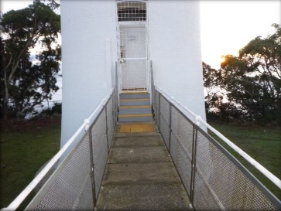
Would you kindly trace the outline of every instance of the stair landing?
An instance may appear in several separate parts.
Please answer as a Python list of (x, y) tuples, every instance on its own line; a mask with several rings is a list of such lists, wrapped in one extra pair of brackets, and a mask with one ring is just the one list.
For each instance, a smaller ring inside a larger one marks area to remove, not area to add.
[[(140, 211), (147, 210), (191, 210), (189, 207), (190, 202), (169, 154), (159, 133), (156, 127), (153, 123), (140, 123), (136, 124), (119, 124), (115, 135), (113, 145), (110, 152), (105, 171), (99, 196), (97, 202), (97, 210), (136, 210)], [(136, 131), (134, 128), (140, 128)]]

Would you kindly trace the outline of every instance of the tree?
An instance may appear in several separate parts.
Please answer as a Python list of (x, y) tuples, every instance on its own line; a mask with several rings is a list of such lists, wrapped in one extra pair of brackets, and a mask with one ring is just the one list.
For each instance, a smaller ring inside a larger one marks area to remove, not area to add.
[(209, 65), (203, 62), (203, 77), (204, 85), (206, 93), (205, 100), (206, 115), (209, 120), (214, 119), (223, 120), (229, 123), (230, 119), (238, 119), (241, 115), (241, 111), (236, 107), (234, 103), (230, 101), (226, 101), (227, 94), (224, 89), (222, 89), (223, 78), (222, 71), (214, 69)]
[(220, 70), (222, 78), (220, 85), (227, 91), (227, 99), (231, 102), (240, 107), (241, 111), (243, 111), (244, 117), (251, 121), (257, 121), (261, 123), (277, 122), (281, 123), (281, 45), (281, 27), (277, 24), (273, 24), (275, 31), (275, 33), (263, 39), (258, 37), (251, 41), (243, 48), (239, 52), (239, 56), (237, 57), (230, 55), (225, 56), (225, 60), (221, 65), (221, 70)]
[[(43, 100), (52, 98), (52, 93), (58, 90), (56, 83), (56, 79), (59, 69), (59, 62), (61, 58), (61, 52), (60, 47), (56, 42), (60, 28), (60, 16), (52, 10), (58, 7), (54, 0), (44, 1), (34, 0), (32, 4), (27, 8), (16, 11), (12, 10), (3, 15), (1, 22), (2, 33), (1, 46), (1, 91), (1, 114), (2, 118), (7, 119), (9, 114), (18, 117), (24, 116), (33, 110), (36, 105), (41, 105)], [(34, 65), (30, 60), (31, 55), (29, 50), (36, 46), (40, 46), (42, 50), (36, 57), (40, 62)]]

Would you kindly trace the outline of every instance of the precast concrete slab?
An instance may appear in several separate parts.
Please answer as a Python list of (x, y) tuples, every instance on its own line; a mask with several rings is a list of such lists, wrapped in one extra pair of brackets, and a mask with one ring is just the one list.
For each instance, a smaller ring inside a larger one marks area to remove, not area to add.
[(160, 135), (156, 136), (137, 136), (119, 137), (115, 137), (114, 140), (112, 147), (142, 147), (147, 146), (145, 147), (156, 146), (163, 146), (163, 143)]
[[(103, 179), (96, 206), (97, 210), (124, 211), (134, 210), (138, 211), (151, 210), (159, 211), (166, 210), (190, 210), (189, 205), (191, 204), (185, 189), (160, 134), (156, 126), (152, 124), (149, 128), (154, 127), (154, 132), (133, 132), (131, 126), (125, 127), (120, 131), (120, 123), (116, 131), (112, 147), (110, 151)], [(136, 125), (136, 127), (142, 127), (142, 125)]]
[(173, 211), (178, 211), (191, 210), (189, 207), (190, 202), (188, 198), (182, 185), (180, 184), (164, 184), (158, 185), (111, 185), (103, 186), (98, 200), (97, 209), (105, 211), (106, 210), (122, 211), (129, 210), (139, 211), (152, 210), (156, 211), (157, 210), (162, 211), (166, 210)]
[(146, 133), (142, 132), (138, 132), (128, 133), (124, 133), (116, 132), (114, 137), (126, 137), (133, 136), (131, 137), (136, 136), (159, 136), (159, 132), (144, 132)]
[(160, 147), (125, 147), (111, 148), (108, 160), (108, 163), (142, 163), (161, 162), (171, 162), (171, 160), (170, 156), (167, 152), (166, 148), (164, 146)]
[(153, 185), (160, 184), (181, 184), (181, 181), (178, 175), (172, 162), (159, 162), (155, 163), (148, 163), (142, 164), (138, 163), (118, 164), (108, 164), (107, 169), (103, 178), (103, 185), (122, 185), (120, 184), (129, 185), (136, 185), (136, 184), (140, 185), (155, 184)]

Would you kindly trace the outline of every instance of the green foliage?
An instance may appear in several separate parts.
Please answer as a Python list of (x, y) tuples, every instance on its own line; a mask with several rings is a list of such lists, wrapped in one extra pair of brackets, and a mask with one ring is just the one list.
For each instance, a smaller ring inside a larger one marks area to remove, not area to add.
[(251, 41), (243, 48), (239, 52), (239, 56), (227, 55), (219, 70), (213, 70), (210, 66), (203, 64), (205, 86), (210, 90), (214, 90), (218, 87), (226, 92), (222, 94), (220, 90), (219, 93), (209, 92), (206, 101), (209, 106), (207, 113), (215, 113), (218, 118), (225, 119), (238, 119), (246, 121), (255, 121), (261, 124), (273, 123), (277, 123), (281, 124), (281, 43), (281, 29), (279, 25), (273, 24), (276, 32), (264, 39), (258, 37)]
[[(1, 41), (1, 103), (1, 117), (6, 119), (10, 116), (20, 118), (33, 111), (35, 106), (40, 105), (45, 99), (51, 99), (53, 93), (59, 89), (56, 85), (56, 77), (59, 71), (59, 62), (61, 58), (61, 51), (60, 47), (56, 42), (60, 28), (60, 17), (51, 9), (57, 6), (54, 1), (49, 0), (44, 3), (39, 0), (34, 0), (32, 4), (27, 8), (16, 11), (12, 10), (3, 15), (1, 22), (1, 27), (3, 30), (3, 35)], [(39, 60), (39, 64), (33, 64), (30, 61), (30, 50), (36, 46), (40, 46), (42, 51), (35, 56)]]

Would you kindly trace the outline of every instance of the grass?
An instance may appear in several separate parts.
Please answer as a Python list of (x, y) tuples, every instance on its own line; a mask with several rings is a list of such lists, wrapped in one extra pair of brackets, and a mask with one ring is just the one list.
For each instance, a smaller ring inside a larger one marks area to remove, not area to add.
[(2, 122), (1, 127), (1, 177), (0, 182), (1, 186), (0, 189), (1, 197), (0, 208), (8, 206), (12, 201), (30, 182), (34, 177), (39, 168), (55, 155), (55, 153), (59, 150), (60, 136), (60, 119), (54, 120), (45, 120), (15, 123), (11, 124)]
[[(272, 173), (279, 178), (281, 178), (281, 138), (281, 128), (266, 127), (256, 126), (248, 126), (230, 125), (214, 123), (210, 123), (213, 127), (219, 131), (230, 140), (253, 158), (266, 168)], [(281, 199), (281, 190), (277, 187), (268, 179), (261, 173), (257, 170), (243, 158), (215, 135), (211, 132), (209, 132), (212, 136), (232, 154), (253, 174), (278, 198)]]

